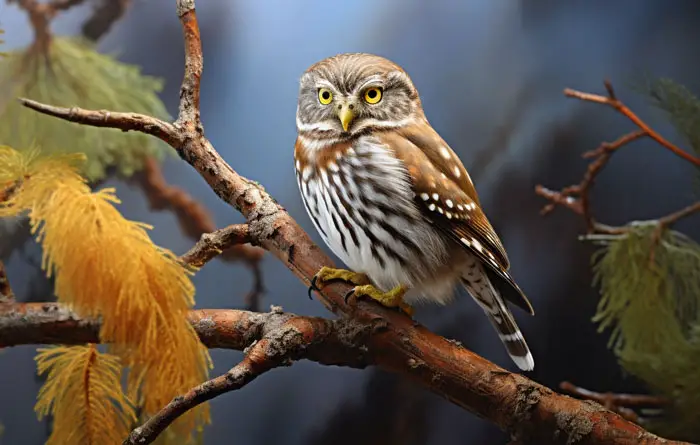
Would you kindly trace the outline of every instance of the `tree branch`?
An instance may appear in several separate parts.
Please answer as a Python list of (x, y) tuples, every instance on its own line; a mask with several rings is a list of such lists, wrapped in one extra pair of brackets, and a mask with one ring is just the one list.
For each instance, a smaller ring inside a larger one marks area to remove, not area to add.
[[(279, 351), (295, 359), (301, 358), (327, 365), (336, 365), (357, 368), (364, 368), (372, 363), (366, 345), (369, 337), (377, 328), (346, 319), (330, 320), (318, 317), (301, 316), (283, 312), (281, 308), (273, 306), (270, 312), (262, 313), (230, 309), (203, 309), (190, 311), (188, 319), (204, 345), (212, 349), (227, 349), (243, 351), (255, 342), (267, 337), (275, 337)], [(61, 344), (74, 345), (88, 343), (100, 343), (101, 320), (82, 317), (63, 304), (57, 303), (14, 303), (0, 305), (0, 348), (33, 344)], [(285, 351), (291, 347), (287, 343), (297, 345), (298, 341), (300, 336), (307, 343), (303, 357)]]
[[(634, 114), (630, 109), (617, 99), (610, 81), (605, 81), (605, 86), (608, 93), (607, 97), (565, 88), (564, 95), (583, 100), (610, 105), (635, 123), (640, 129), (622, 136), (612, 142), (603, 142), (597, 149), (586, 152), (581, 156), (585, 159), (593, 159), (580, 182), (564, 188), (560, 191), (551, 190), (541, 185), (535, 186), (535, 193), (551, 201), (542, 208), (541, 215), (547, 215), (557, 206), (564, 207), (581, 216), (585, 221), (588, 235), (596, 233), (615, 235), (623, 234), (630, 230), (628, 226), (617, 227), (604, 224), (597, 221), (593, 215), (590, 203), (590, 194), (597, 177), (602, 171), (614, 153), (622, 147), (643, 137), (650, 137), (682, 158), (696, 165), (700, 165), (700, 160), (667, 141)], [(679, 220), (700, 210), (700, 202), (689, 205), (683, 209), (658, 219), (658, 225), (656, 237), (660, 238), (663, 230)], [(651, 258), (653, 260), (653, 251)]]
[(603, 96), (579, 91), (568, 88), (563, 91), (566, 96), (576, 98), (581, 100), (604, 104), (610, 106), (622, 114), (634, 123), (644, 134), (683, 159), (695, 165), (700, 167), (700, 159), (676, 146), (667, 140), (641, 120), (638, 116), (616, 97), (611, 82), (607, 80), (604, 83), (609, 96)]
[[(216, 230), (215, 223), (208, 209), (182, 188), (168, 184), (157, 161), (148, 157), (144, 162), (143, 170), (135, 175), (149, 203), (150, 209), (154, 210), (171, 209), (177, 217), (180, 227), (188, 237), (195, 240)], [(246, 233), (229, 233), (229, 239), (225, 236), (216, 244), (212, 244), (207, 261), (217, 254), (222, 261), (231, 262), (242, 261), (251, 271), (253, 275), (253, 286), (251, 290), (245, 297), (246, 308), (255, 311), (259, 310), (260, 298), (264, 292), (263, 278), (260, 262), (265, 250), (249, 245), (251, 239), (247, 233), (247, 227), (238, 230), (245, 229)]]
[[(454, 343), (431, 332), (401, 313), (367, 301), (350, 304), (345, 302), (344, 296), (351, 287), (346, 284), (333, 284), (317, 293), (319, 300), (334, 313), (352, 316), (358, 325), (372, 327), (367, 346), (370, 362), (390, 372), (403, 374), (456, 404), (491, 421), (524, 443), (631, 444), (645, 444), (668, 443), (595, 403), (579, 401), (559, 394), (520, 375), (510, 373)], [(181, 157), (198, 171), (219, 197), (239, 210), (247, 220), (249, 235), (253, 243), (266, 249), (282, 261), (307, 285), (321, 266), (333, 266), (332, 262), (291, 217), (260, 185), (241, 176), (226, 163), (205, 137), (199, 114), (199, 86), (202, 69), (201, 44), (192, 0), (177, 0), (177, 11), (182, 23), (185, 40), (185, 74), (181, 91), (180, 111), (176, 122), (172, 124), (139, 114), (61, 108), (21, 99), (25, 105), (40, 112), (87, 125), (139, 131), (159, 137), (173, 146)]]
[[(241, 374), (250, 379), (269, 369), (303, 358), (323, 364), (361, 368), (375, 364), (385, 367), (387, 363), (393, 363), (392, 368), (410, 369), (412, 372), (401, 371), (417, 380), (427, 378), (462, 406), (467, 399), (479, 407), (480, 414), (515, 433), (522, 443), (565, 443), (572, 438), (578, 438), (577, 444), (654, 444), (679, 445), (683, 442), (664, 441), (608, 411), (596, 403), (580, 401), (554, 392), (518, 374), (511, 374), (480, 357), (444, 339), (438, 340), (452, 347), (452, 354), (443, 356), (443, 363), (424, 363), (422, 350), (431, 339), (418, 339), (414, 356), (405, 362), (394, 341), (412, 343), (410, 338), (403, 340), (395, 338), (395, 327), (380, 320), (372, 325), (349, 319), (330, 320), (284, 313), (278, 307), (267, 313), (255, 313), (246, 311), (208, 309), (191, 311), (188, 319), (206, 347), (243, 350), (253, 344), (242, 364), (226, 374), (231, 380), (226, 382), (221, 378), (213, 379), (213, 383), (201, 385), (174, 401), (142, 427), (134, 432), (127, 443), (148, 443), (183, 411), (220, 393), (237, 389), (249, 380), (242, 380)], [(99, 343), (100, 321), (81, 317), (63, 305), (55, 303), (0, 304), (0, 347), (28, 344), (70, 344)], [(420, 328), (428, 336), (435, 336), (424, 329)]]
[(251, 240), (248, 224), (237, 224), (209, 233), (202, 234), (200, 240), (186, 253), (180, 257), (183, 262), (195, 267), (199, 268), (225, 250), (237, 245), (250, 242)]
[(631, 408), (662, 408), (669, 405), (671, 401), (662, 397), (649, 395), (627, 394), (613, 393), (609, 392), (605, 393), (600, 393), (579, 387), (567, 381), (560, 382), (560, 389), (568, 393), (587, 400), (591, 400), (601, 404), (607, 409), (617, 413), (631, 422), (640, 423), (640, 416)]

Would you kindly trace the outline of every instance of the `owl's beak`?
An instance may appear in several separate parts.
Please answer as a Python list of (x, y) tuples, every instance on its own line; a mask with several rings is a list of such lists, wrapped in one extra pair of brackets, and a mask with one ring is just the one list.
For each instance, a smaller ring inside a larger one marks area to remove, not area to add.
[(354, 119), (355, 115), (351, 108), (349, 104), (342, 104), (341, 108), (338, 112), (338, 117), (342, 125), (344, 131), (348, 131), (349, 126), (353, 119)]

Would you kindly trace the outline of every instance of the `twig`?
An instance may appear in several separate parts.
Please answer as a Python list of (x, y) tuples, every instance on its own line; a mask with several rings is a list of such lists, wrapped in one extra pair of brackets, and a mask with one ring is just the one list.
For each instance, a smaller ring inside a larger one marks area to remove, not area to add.
[(663, 234), (666, 229), (680, 220), (697, 212), (700, 211), (700, 201), (699, 201), (675, 212), (658, 219), (657, 221), (657, 225), (652, 235), (652, 241), (649, 259), (650, 264), (655, 264), (655, 258), (656, 248), (661, 240)]
[[(589, 165), (581, 181), (577, 184), (566, 187), (560, 191), (551, 190), (541, 185), (535, 186), (535, 193), (551, 201), (542, 208), (541, 215), (547, 215), (557, 206), (565, 207), (577, 214), (582, 216), (586, 224), (588, 234), (599, 234), (620, 235), (629, 231), (629, 226), (616, 227), (600, 223), (595, 219), (591, 210), (590, 199), (590, 194), (595, 181), (614, 153), (623, 146), (643, 137), (649, 137), (682, 158), (696, 165), (700, 165), (700, 160), (667, 141), (640, 119), (626, 106), (617, 98), (610, 82), (605, 80), (605, 86), (608, 93), (608, 97), (574, 90), (568, 88), (564, 90), (564, 95), (587, 101), (605, 104), (611, 106), (627, 117), (638, 126), (639, 130), (624, 135), (612, 142), (604, 142), (597, 148), (582, 154), (583, 159), (594, 159)], [(695, 203), (681, 210), (658, 219), (658, 227), (654, 234), (655, 241), (653, 245), (657, 243), (665, 229), (680, 219), (700, 210), (700, 203)], [(654, 261), (654, 249), (652, 248), (650, 260)]]
[[(313, 340), (302, 334), (310, 329), (300, 329), (294, 324), (307, 322), (297, 319), (269, 331), (247, 349), (245, 358), (225, 374), (210, 380), (192, 389), (185, 394), (174, 399), (170, 403), (141, 426), (135, 429), (124, 442), (125, 445), (147, 444), (152, 443), (161, 432), (181, 415), (198, 405), (219, 395), (241, 388), (269, 370), (282, 366), (290, 366), (294, 361), (305, 357), (307, 348), (312, 341), (323, 341), (323, 337), (319, 335), (314, 335)], [(359, 351), (365, 345), (361, 343), (351, 345)]]
[(632, 111), (616, 97), (611, 82), (606, 79), (605, 86), (609, 96), (603, 96), (579, 91), (568, 88), (564, 90), (564, 94), (569, 97), (577, 98), (582, 100), (604, 104), (612, 107), (632, 121), (644, 134), (652, 139), (678, 156), (696, 166), (700, 166), (700, 159), (694, 156), (671, 143), (650, 127), (644, 122)]
[[(186, 191), (180, 187), (168, 184), (157, 161), (148, 157), (144, 162), (143, 170), (137, 174), (136, 178), (148, 201), (151, 210), (171, 209), (176, 214), (180, 226), (187, 236), (195, 240), (206, 234), (214, 232), (216, 228), (213, 218), (208, 210), (203, 204), (196, 200)], [(212, 247), (221, 251), (215, 253), (222, 261), (231, 262), (241, 261), (250, 268), (253, 275), (253, 284), (252, 288), (245, 297), (246, 307), (250, 310), (258, 310), (260, 299), (264, 293), (263, 278), (260, 263), (265, 250), (248, 245), (250, 239), (246, 233), (244, 241), (240, 237), (234, 242), (225, 241)]]
[(93, 13), (83, 25), (82, 30), (83, 36), (92, 41), (98, 41), (104, 35), (108, 33), (114, 23), (122, 17), (132, 2), (132, 0), (101, 0), (100, 4), (95, 8)]
[[(172, 209), (177, 216), (180, 226), (188, 237), (196, 240), (203, 234), (212, 232), (217, 229), (208, 209), (202, 204), (196, 200), (185, 190), (180, 187), (168, 184), (157, 161), (148, 157), (144, 162), (143, 170), (137, 176), (140, 185), (146, 196), (151, 210)], [(225, 251), (221, 258), (227, 261), (243, 261), (249, 264), (254, 269), (264, 254), (264, 250), (255, 247), (242, 245), (250, 241), (245, 242)]]
[[(525, 443), (565, 443), (575, 441), (578, 445), (597, 444), (658, 444), (663, 440), (600, 406), (562, 396), (520, 375), (507, 372), (479, 356), (431, 332), (401, 313), (367, 301), (345, 303), (344, 295), (351, 289), (348, 284), (333, 284), (317, 293), (319, 300), (333, 312), (352, 316), (360, 325), (374, 327), (367, 347), (374, 363), (386, 371), (404, 375), (471, 412), (488, 419)], [(193, 0), (177, 0), (177, 9), (185, 36), (185, 70), (178, 118), (174, 125), (143, 115), (61, 108), (23, 100), (27, 106), (44, 113), (83, 124), (140, 131), (157, 136), (171, 144), (182, 158), (197, 170), (221, 199), (238, 209), (246, 219), (251, 239), (281, 260), (307, 285), (321, 266), (334, 266), (332, 262), (289, 215), (260, 185), (241, 176), (228, 165), (205, 137), (199, 116), (199, 85), (202, 67), (201, 44), (195, 16)]]
[(662, 408), (671, 404), (670, 400), (663, 397), (648, 395), (622, 394), (609, 392), (603, 393), (596, 392), (579, 387), (567, 381), (559, 383), (560, 389), (568, 393), (587, 400), (591, 400), (601, 404), (607, 409), (617, 413), (627, 420), (637, 423), (641, 420), (639, 416), (632, 408)]
[(218, 255), (224, 250), (236, 245), (251, 242), (248, 224), (237, 224), (209, 233), (202, 234), (200, 239), (191, 250), (180, 257), (183, 262), (195, 267), (202, 267), (204, 264)]
[(0, 304), (10, 304), (15, 302), (15, 296), (13, 292), (8, 279), (4, 262), (0, 259)]
[(543, 207), (541, 214), (546, 215), (555, 209), (556, 205), (563, 206), (580, 215), (584, 218), (588, 233), (619, 233), (619, 229), (599, 224), (592, 215), (590, 203), (590, 193), (597, 177), (606, 165), (614, 152), (625, 145), (644, 136), (645, 132), (637, 131), (625, 135), (612, 142), (604, 142), (597, 148), (583, 154), (582, 158), (595, 158), (588, 166), (586, 173), (579, 183), (565, 188), (560, 191), (554, 191), (537, 184), (535, 190), (537, 194), (546, 198), (551, 202)]

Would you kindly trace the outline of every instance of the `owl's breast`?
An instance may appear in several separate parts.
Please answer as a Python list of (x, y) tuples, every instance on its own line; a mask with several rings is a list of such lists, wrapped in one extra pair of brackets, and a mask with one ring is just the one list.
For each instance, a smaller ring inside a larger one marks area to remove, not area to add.
[(445, 242), (423, 217), (415, 204), (412, 185), (405, 167), (389, 148), (370, 136), (359, 138), (352, 142), (327, 147), (311, 156), (299, 156), (303, 151), (297, 150), (295, 156), (297, 180), (305, 207), (316, 228), (325, 242), (339, 258), (353, 270), (366, 273), (378, 286), (390, 288), (398, 284), (411, 284), (420, 280), (432, 267), (444, 262), (446, 251)]

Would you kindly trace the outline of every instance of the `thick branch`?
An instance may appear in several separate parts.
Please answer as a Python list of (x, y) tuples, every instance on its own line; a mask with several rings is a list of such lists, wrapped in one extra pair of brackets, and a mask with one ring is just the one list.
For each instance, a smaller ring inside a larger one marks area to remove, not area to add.
[[(225, 375), (230, 377), (249, 372), (248, 365), (255, 364), (255, 374), (246, 374), (247, 378), (252, 378), (273, 367), (303, 358), (327, 365), (338, 365), (359, 368), (374, 364), (408, 375), (419, 382), (431, 381), (434, 389), (461, 406), (467, 405), (480, 414), (513, 433), (524, 443), (546, 444), (561, 443), (577, 438), (577, 444), (653, 444), (681, 445), (681, 442), (664, 441), (625, 420), (596, 403), (577, 400), (554, 392), (520, 375), (507, 372), (484, 359), (420, 327), (416, 327), (418, 337), (411, 336), (411, 327), (401, 330), (380, 320), (370, 325), (347, 319), (333, 320), (289, 314), (273, 308), (272, 312), (264, 314), (233, 310), (193, 310), (188, 318), (204, 344), (209, 347), (242, 350), (266, 338), (262, 346), (251, 349), (244, 363)], [(54, 303), (0, 305), (0, 347), (28, 344), (79, 344), (99, 341), (100, 321), (82, 318), (62, 305)], [(136, 430), (137, 437), (154, 438), (156, 434), (182, 412), (184, 406), (190, 407), (209, 399), (224, 389), (230, 391), (238, 388), (241, 380), (237, 379), (224, 383), (219, 377), (211, 387), (203, 385), (176, 399), (152, 420), (146, 429)], [(440, 349), (440, 361), (425, 361), (429, 351)], [(414, 349), (408, 360), (397, 342)]]
[[(663, 441), (599, 405), (560, 395), (520, 375), (510, 373), (448, 340), (429, 331), (400, 313), (363, 300), (351, 305), (345, 302), (344, 296), (350, 289), (349, 285), (338, 284), (324, 288), (318, 297), (332, 312), (352, 316), (361, 326), (373, 326), (367, 345), (370, 361), (388, 371), (405, 375), (458, 405), (482, 417), (487, 418), (522, 441), (534, 443), (621, 444), (655, 444)], [(140, 131), (159, 137), (172, 145), (182, 158), (197, 170), (221, 199), (240, 210), (247, 221), (251, 240), (281, 259), (307, 286), (315, 273), (323, 266), (333, 266), (332, 262), (289, 215), (260, 185), (239, 175), (221, 157), (204, 135), (199, 116), (199, 83), (202, 69), (201, 50), (193, 0), (177, 0), (177, 8), (185, 36), (186, 57), (179, 116), (174, 125), (142, 115), (59, 108), (24, 100), (24, 104), (40, 112), (83, 124)]]
[[(372, 364), (365, 345), (374, 328), (347, 319), (331, 320), (318, 317), (307, 317), (283, 312), (279, 307), (273, 307), (270, 312), (260, 313), (241, 310), (205, 309), (189, 311), (188, 319), (204, 345), (212, 349), (229, 349), (242, 351), (264, 337), (278, 336), (280, 352), (289, 349), (285, 342), (297, 336), (303, 337), (307, 344), (303, 358), (323, 364), (362, 368)], [(100, 343), (99, 333), (101, 325), (101, 320), (83, 318), (61, 303), (16, 303), (0, 305), (0, 348), (32, 344), (69, 344)], [(293, 356), (294, 360), (303, 357)]]

